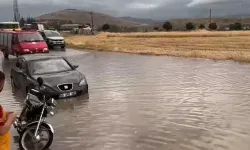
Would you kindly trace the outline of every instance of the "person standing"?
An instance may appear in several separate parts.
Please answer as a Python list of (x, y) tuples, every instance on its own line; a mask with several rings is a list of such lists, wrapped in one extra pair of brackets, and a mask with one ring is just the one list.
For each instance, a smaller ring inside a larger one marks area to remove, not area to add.
[[(10, 150), (11, 148), (11, 137), (10, 130), (12, 125), (16, 119), (16, 114), (13, 112), (5, 112), (3, 108), (0, 103), (0, 150)], [(5, 80), (5, 76), (3, 72), (1, 70), (0, 73), (0, 93), (3, 89)]]

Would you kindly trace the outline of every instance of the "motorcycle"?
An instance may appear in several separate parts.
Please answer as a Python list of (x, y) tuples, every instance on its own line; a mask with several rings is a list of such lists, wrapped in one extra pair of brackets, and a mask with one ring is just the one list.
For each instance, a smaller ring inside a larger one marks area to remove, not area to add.
[(52, 98), (50, 97), (48, 92), (46, 92), (46, 85), (43, 84), (43, 79), (39, 77), (38, 79), (37, 77), (38, 87), (31, 89), (28, 93), (25, 100), (25, 104), (19, 116), (13, 125), (16, 129), (20, 136), (19, 139), (19, 145), (21, 149), (22, 150), (43, 150), (48, 149), (51, 145), (53, 141), (54, 130), (52, 126), (46, 122), (47, 115), (50, 114), (51, 116), (55, 115), (53, 111), (56, 106), (56, 101)]

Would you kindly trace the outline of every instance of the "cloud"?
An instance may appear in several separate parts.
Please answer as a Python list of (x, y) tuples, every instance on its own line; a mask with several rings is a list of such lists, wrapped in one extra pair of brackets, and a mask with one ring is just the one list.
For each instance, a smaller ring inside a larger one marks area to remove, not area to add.
[(136, 3), (131, 3), (127, 5), (126, 4), (126, 8), (137, 9), (149, 9), (156, 8), (159, 6), (156, 4), (149, 4), (134, 2)]
[(206, 4), (210, 4), (221, 5), (218, 7), (221, 7), (231, 5), (231, 6), (234, 5), (240, 5), (242, 3), (244, 6), (245, 4), (248, 5), (250, 4), (250, 1), (248, 0), (192, 0), (191, 2), (187, 4), (187, 8), (188, 7), (198, 6)]
[[(230, 15), (240, 13), (250, 13), (250, 0), (18, 0), (20, 8), (19, 7), (21, 15), (25, 17), (29, 16), (34, 17), (44, 14), (60, 10), (69, 8), (96, 12), (114, 16), (128, 16), (142, 18), (150, 18), (158, 20), (166, 20), (172, 18), (202, 17), (209, 17), (209, 9), (212, 8), (213, 10), (213, 16), (219, 15)], [(0, 0), (0, 21), (11, 20), (13, 19), (13, 11), (12, 0)], [(242, 9), (241, 9), (239, 1), (243, 1), (244, 4)]]
[(197, 5), (204, 4), (208, 4), (216, 2), (226, 1), (228, 0), (194, 0), (186, 6), (191, 7)]

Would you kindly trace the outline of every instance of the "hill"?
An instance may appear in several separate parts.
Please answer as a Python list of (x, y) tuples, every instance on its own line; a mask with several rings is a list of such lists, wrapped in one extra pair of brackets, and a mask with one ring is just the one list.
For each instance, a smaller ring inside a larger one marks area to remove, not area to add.
[[(90, 12), (85, 11), (81, 10), (71, 9), (65, 9), (67, 10), (63, 10), (55, 12), (42, 15), (36, 18), (37, 21), (49, 21), (54, 20), (67, 21), (71, 20), (72, 23), (81, 23), (79, 24), (91, 23), (91, 17)], [(107, 23), (120, 26), (128, 26), (128, 27), (140, 25), (139, 24), (132, 21), (125, 20), (107, 15), (99, 13), (93, 13), (94, 26), (98, 27), (103, 25), (103, 24)]]
[[(143, 28), (143, 32), (146, 28), (150, 30), (147, 31), (153, 30), (152, 29), (157, 26), (161, 28), (164, 21), (158, 21), (151, 19), (145, 19), (129, 17), (115, 17), (99, 13), (93, 13), (94, 26), (99, 27), (106, 23), (113, 24), (113, 25), (130, 27)], [(91, 23), (91, 17), (90, 12), (85, 11), (81, 10), (71, 9), (67, 9), (65, 10), (59, 11), (42, 15), (36, 18), (36, 20), (41, 21), (46, 21), (59, 20), (60, 22), (67, 23), (81, 23), (79, 24)], [(173, 26), (173, 30), (185, 30), (186, 23), (191, 22), (195, 24), (198, 29), (199, 24), (204, 24), (207, 28), (209, 23), (209, 18), (184, 18), (182, 19), (178, 19), (166, 20), (171, 22)], [(216, 22), (219, 27), (220, 28), (224, 28), (228, 26), (230, 24), (237, 22), (241, 22), (241, 15), (237, 15), (233, 16), (213, 18), (212, 17), (212, 22)], [(247, 26), (250, 26), (250, 15), (246, 14), (243, 15), (243, 24)], [(137, 29), (140, 30), (142, 29)]]

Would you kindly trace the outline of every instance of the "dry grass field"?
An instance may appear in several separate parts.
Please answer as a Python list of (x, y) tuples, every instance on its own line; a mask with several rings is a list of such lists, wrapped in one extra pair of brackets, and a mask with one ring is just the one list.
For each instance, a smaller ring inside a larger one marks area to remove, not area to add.
[(224, 31), (226, 32), (218, 31), (195, 31), (191, 32), (163, 32), (141, 33), (101, 33), (95, 36), (71, 36), (65, 37), (66, 41), (69, 46), (81, 49), (97, 50), (102, 51), (108, 51), (130, 53), (142, 54), (155, 55), (164, 55), (181, 57), (185, 57), (206, 58), (218, 60), (233, 60), (243, 62), (250, 62), (250, 31)]

